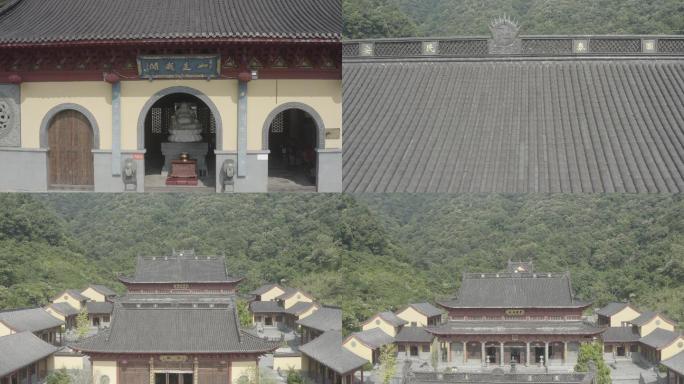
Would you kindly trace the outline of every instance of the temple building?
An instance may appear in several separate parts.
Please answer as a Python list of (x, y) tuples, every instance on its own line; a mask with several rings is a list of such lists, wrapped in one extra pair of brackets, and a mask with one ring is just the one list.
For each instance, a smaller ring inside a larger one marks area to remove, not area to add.
[(259, 330), (267, 328), (272, 328), (285, 331), (298, 329), (297, 321), (306, 317), (312, 314), (321, 308), (320, 304), (316, 303), (311, 295), (301, 290), (289, 287), (285, 287), (275, 284), (270, 284), (259, 287), (249, 293), (253, 296), (253, 300), (249, 302), (249, 311), (252, 316), (252, 320)]
[(514, 363), (527, 366), (540, 366), (572, 369), (577, 360), (580, 344), (593, 341), (599, 337), (603, 329), (582, 320), (582, 312), (592, 304), (576, 298), (573, 292), (569, 273), (556, 273), (536, 272), (530, 264), (509, 263), (508, 269), (498, 273), (464, 273), (459, 291), (455, 299), (438, 302), (448, 313), (448, 322), (432, 327), (427, 327), (427, 331), (437, 337), (440, 348), (441, 361), (448, 366), (460, 367), (502, 367)]
[(191, 251), (174, 251), (170, 256), (156, 257), (139, 257), (134, 276), (119, 278), (127, 286), (128, 294), (115, 300), (111, 325), (94, 336), (72, 345), (74, 349), (88, 355), (92, 363), (93, 380), (97, 383), (201, 384), (224, 383), (238, 383), (256, 375), (259, 357), (276, 349), (277, 345), (263, 340), (241, 329), (234, 300), (235, 290), (241, 279), (232, 277), (227, 272), (225, 258), (200, 256)]
[(662, 362), (662, 364), (667, 370), (667, 379), (666, 384), (684, 384), (684, 352), (680, 352), (680, 353)]
[(345, 149), (343, 167), (344, 191), (352, 193), (426, 192), (445, 193), (598, 193), (609, 192), (676, 193), (684, 191), (684, 142), (681, 129), (684, 124), (684, 37), (680, 35), (666, 36), (611, 36), (525, 35), (523, 26), (507, 18), (499, 18), (489, 25), (491, 34), (482, 36), (424, 37), (346, 40), (343, 45), (343, 118), (345, 125)]
[(300, 347), (299, 349), (302, 355), (302, 370), (318, 384), (354, 384), (359, 382), (355, 380), (355, 374), (360, 371), (360, 383), (364, 381), (362, 367), (368, 362), (343, 346), (342, 347), (343, 339), (341, 330), (328, 330), (318, 336), (312, 341)]
[(43, 383), (54, 363), (51, 357), (59, 348), (42, 340), (30, 332), (26, 331), (0, 337), (0, 384), (37, 383)]
[(132, 0), (108, 2), (9, 0), (0, 11), (0, 191), (94, 190), (99, 192), (212, 190), (219, 192), (313, 191), (338, 193), (342, 188), (341, 2), (337, 0), (251, 1), (231, 0), (151, 3)]
[(56, 345), (58, 342), (58, 337), (65, 322), (53, 316), (42, 308), (28, 308), (26, 309), (13, 309), (0, 312), (0, 337), (25, 332), (30, 332), (45, 342)]

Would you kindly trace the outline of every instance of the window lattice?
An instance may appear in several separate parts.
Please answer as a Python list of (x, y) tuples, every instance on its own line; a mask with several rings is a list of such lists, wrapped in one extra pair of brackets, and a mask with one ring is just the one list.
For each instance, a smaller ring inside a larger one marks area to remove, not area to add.
[(592, 39), (590, 42), (590, 52), (597, 53), (641, 53), (641, 39)]
[(483, 56), (488, 54), (488, 42), (485, 40), (443, 40), (439, 42), (439, 51), (440, 55), (455, 56)]
[(523, 54), (539, 54), (550, 55), (573, 54), (573, 42), (569, 39), (526, 39), (522, 41), (522, 50)]
[(346, 57), (352, 57), (359, 56), (359, 44), (355, 43), (350, 43), (348, 44), (344, 44), (343, 47), (343, 56)]
[(420, 56), (422, 53), (422, 43), (419, 41), (412, 42), (389, 42), (375, 43), (375, 56), (392, 56), (396, 57), (407, 56)]
[(271, 124), (271, 133), (283, 133), (284, 131), (284, 113), (280, 112), (282, 113), (277, 114), (273, 120)]
[(684, 53), (684, 39), (660, 39), (658, 42), (658, 52), (663, 53)]
[(151, 132), (154, 134), (161, 134), (162, 132), (162, 108), (152, 108), (151, 113)]

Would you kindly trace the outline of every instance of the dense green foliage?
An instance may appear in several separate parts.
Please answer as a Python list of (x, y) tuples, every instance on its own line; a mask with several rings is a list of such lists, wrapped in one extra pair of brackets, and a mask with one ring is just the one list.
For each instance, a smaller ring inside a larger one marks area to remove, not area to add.
[(88, 282), (103, 283), (121, 290), (116, 276), (133, 272), (136, 255), (164, 255), (175, 249), (194, 248), (199, 254), (226, 254), (232, 273), (246, 277), (241, 289), (246, 292), (265, 282), (279, 282), (308, 290), (326, 304), (343, 306), (345, 329), (352, 330), (375, 311), (394, 309), (409, 302), (447, 297), (457, 290), (462, 272), (501, 271), (508, 259), (533, 259), (539, 271), (570, 271), (578, 296), (602, 305), (609, 301), (630, 299), (643, 308), (663, 310), (676, 321), (684, 320), (684, 202), (680, 196), (624, 195), (540, 196), (338, 195), (247, 195), (225, 196), (130, 195), (86, 195), (67, 194), (42, 196), (0, 195), (0, 208), (3, 219), (0, 229), (0, 308), (42, 304), (61, 289), (85, 286)]
[(54, 371), (47, 377), (46, 382), (48, 384), (71, 384), (71, 379), (67, 372), (66, 373), (66, 369), (62, 368), (63, 369), (56, 370)]
[[(655, 0), (651, 1), (635, 0), (490, 0), (344, 0), (345, 36), (350, 38), (383, 37), (465, 35), (489, 34), (488, 25), (493, 18), (506, 14), (520, 21), (525, 34), (684, 34), (684, 2), (677, 0)], [(368, 15), (365, 20), (358, 15)]]
[(577, 364), (574, 369), (578, 372), (588, 372), (591, 370), (596, 372), (596, 378), (594, 382), (597, 384), (611, 384), (612, 380), (610, 375), (611, 371), (604, 361), (603, 350), (603, 345), (598, 342), (582, 344), (579, 351)]

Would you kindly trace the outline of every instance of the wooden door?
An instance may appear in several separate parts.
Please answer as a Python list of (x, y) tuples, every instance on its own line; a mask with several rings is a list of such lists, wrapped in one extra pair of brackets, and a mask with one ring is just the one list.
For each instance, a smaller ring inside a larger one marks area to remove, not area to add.
[(48, 131), (48, 159), (49, 187), (54, 188), (77, 189), (92, 189), (94, 183), (93, 156), (92, 152), (93, 144), (93, 133), (89, 123), (85, 116), (78, 111), (66, 110), (59, 113), (53, 118)]

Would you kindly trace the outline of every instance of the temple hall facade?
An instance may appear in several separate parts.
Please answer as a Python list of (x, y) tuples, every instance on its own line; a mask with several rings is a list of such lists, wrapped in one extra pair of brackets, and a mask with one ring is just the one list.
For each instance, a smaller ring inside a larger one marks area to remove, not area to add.
[(73, 0), (48, 3), (36, 0), (7, 1), (0, 15), (0, 190), (34, 192), (68, 190), (107, 192), (211, 189), (220, 192), (314, 191), (341, 192), (342, 111), (341, 94), (341, 3), (333, 0), (268, 1), (202, 0), (189, 3), (169, 2), (162, 8), (131, 0), (113, 3), (89, 3)]

